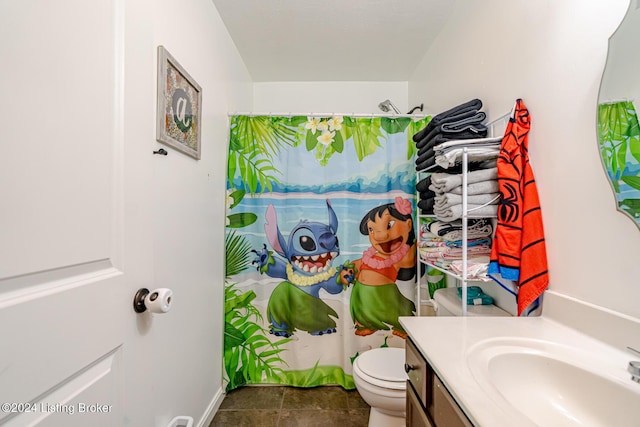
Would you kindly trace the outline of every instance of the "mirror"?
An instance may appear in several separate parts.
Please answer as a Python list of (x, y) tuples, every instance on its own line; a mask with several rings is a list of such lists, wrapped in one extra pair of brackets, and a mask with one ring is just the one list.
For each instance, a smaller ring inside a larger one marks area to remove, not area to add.
[(640, 129), (636, 107), (640, 106), (640, 55), (637, 49), (640, 44), (640, 0), (631, 0), (628, 10), (620, 25), (609, 40), (608, 54), (598, 97), (597, 128), (599, 147), (604, 168), (616, 197), (617, 209), (630, 217), (640, 226)]

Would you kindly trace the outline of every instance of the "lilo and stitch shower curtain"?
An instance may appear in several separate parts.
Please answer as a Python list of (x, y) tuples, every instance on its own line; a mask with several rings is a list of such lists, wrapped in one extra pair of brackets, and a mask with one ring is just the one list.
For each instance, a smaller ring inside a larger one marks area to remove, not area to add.
[(640, 225), (640, 128), (636, 111), (631, 101), (619, 101), (598, 104), (598, 135), (602, 161), (614, 191), (619, 210), (625, 213)]
[(224, 357), (227, 391), (246, 384), (270, 383), (305, 387), (332, 384), (354, 389), (351, 366), (354, 359), (366, 349), (387, 346), (403, 347), (406, 334), (397, 320), (399, 316), (410, 316), (416, 313), (415, 188), (414, 145), (410, 137), (428, 124), (428, 118), (418, 119), (398, 117), (291, 117), (238, 115), (231, 117), (228, 159)]

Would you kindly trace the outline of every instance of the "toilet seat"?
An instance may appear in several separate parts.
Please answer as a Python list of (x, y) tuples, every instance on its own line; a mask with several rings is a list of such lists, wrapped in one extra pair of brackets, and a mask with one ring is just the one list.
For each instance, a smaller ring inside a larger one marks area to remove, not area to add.
[(373, 385), (384, 388), (398, 390), (402, 390), (406, 389), (406, 384), (407, 376), (404, 371), (405, 353), (404, 349), (398, 348), (378, 348), (367, 351), (356, 358), (353, 366), (358, 375), (365, 381)]

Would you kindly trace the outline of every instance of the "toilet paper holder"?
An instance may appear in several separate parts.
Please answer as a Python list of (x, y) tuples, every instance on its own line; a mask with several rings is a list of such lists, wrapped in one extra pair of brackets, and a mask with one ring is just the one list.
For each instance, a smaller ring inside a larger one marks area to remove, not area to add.
[(137, 313), (142, 313), (148, 310), (157, 313), (164, 313), (170, 311), (172, 300), (172, 291), (167, 288), (159, 288), (152, 291), (146, 288), (139, 288), (134, 297), (133, 304), (134, 311)]

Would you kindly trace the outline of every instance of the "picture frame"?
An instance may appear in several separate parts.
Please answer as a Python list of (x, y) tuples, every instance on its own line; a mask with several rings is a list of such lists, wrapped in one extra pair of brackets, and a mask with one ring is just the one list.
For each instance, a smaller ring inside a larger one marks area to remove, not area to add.
[(198, 84), (163, 46), (159, 45), (157, 49), (158, 61), (156, 140), (198, 160), (201, 158), (201, 124), (202, 90)]

